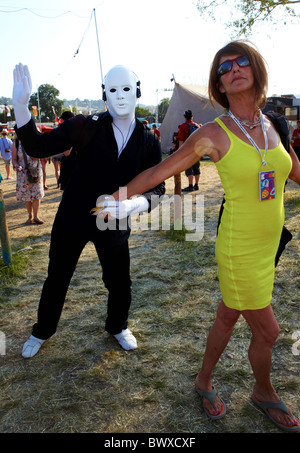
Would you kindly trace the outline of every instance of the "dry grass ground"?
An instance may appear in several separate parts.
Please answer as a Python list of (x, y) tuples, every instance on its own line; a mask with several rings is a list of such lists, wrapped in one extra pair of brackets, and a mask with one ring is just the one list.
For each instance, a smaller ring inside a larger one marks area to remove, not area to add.
[[(220, 299), (214, 250), (218, 211), (222, 196), (222, 189), (214, 165), (203, 161), (199, 194), (205, 195), (205, 228), (203, 240), (196, 242), (176, 241), (163, 232), (155, 231), (133, 232), (130, 242), (133, 289), (133, 301), (130, 316), (130, 327), (137, 337), (139, 348), (135, 351), (125, 353), (104, 330), (107, 294), (101, 280), (101, 272), (93, 246), (88, 244), (81, 257), (71, 284), (57, 334), (46, 343), (36, 357), (28, 361), (21, 357), (21, 350), (34, 322), (41, 289), (47, 271), (50, 231), (61, 193), (56, 187), (52, 165), (47, 165), (49, 189), (41, 204), (40, 215), (46, 222), (43, 226), (24, 226), (26, 213), (23, 205), (15, 202), (15, 181), (3, 181), (0, 187), (4, 193), (10, 237), (13, 251), (31, 247), (15, 254), (26, 258), (26, 270), (20, 277), (1, 279), (0, 328), (6, 339), (6, 354), (0, 356), (0, 433), (256, 433), (279, 432), (250, 401), (253, 377), (246, 354), (251, 334), (242, 318), (236, 326), (232, 338), (215, 371), (214, 384), (226, 402), (228, 409), (227, 416), (218, 422), (209, 421), (203, 412), (201, 402), (194, 389), (194, 381), (202, 360), (208, 331), (214, 319), (216, 308)], [(293, 347), (293, 334), (299, 330), (299, 188), (289, 182), (286, 192), (286, 224), (295, 236), (284, 254), (276, 271), (273, 306), (281, 328), (280, 336), (274, 350), (272, 373), (274, 385), (291, 408), (300, 416), (299, 375), (299, 356)], [(173, 179), (167, 183), (167, 193), (173, 193)], [(1, 174), (6, 175), (1, 161)]]

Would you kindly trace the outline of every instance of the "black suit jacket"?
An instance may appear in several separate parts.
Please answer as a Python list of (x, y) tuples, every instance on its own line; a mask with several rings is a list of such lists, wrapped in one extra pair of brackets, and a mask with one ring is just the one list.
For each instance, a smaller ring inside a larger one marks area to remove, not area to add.
[[(66, 121), (49, 133), (43, 135), (37, 131), (35, 124), (32, 120), (24, 126), (15, 130), (27, 153), (33, 157), (46, 157), (61, 153), (73, 147), (77, 148), (78, 158), (63, 194), (56, 218), (56, 222), (62, 223), (70, 229), (79, 231), (96, 228), (96, 218), (90, 214), (91, 209), (95, 207), (98, 197), (106, 194), (109, 195), (125, 185), (137, 175), (146, 169), (159, 163), (162, 159), (160, 143), (156, 136), (137, 119), (136, 126), (126, 146), (119, 158), (112, 126), (112, 118), (107, 111), (103, 114), (88, 116), (79, 115)], [(163, 183), (143, 194), (149, 202), (150, 206), (149, 210), (158, 204), (158, 197), (165, 193), (165, 185)], [(130, 229), (125, 234), (123, 230), (119, 235), (114, 233), (121, 240), (128, 238)], [(156, 202), (150, 204), (150, 200), (153, 200), (153, 195), (157, 195)]]

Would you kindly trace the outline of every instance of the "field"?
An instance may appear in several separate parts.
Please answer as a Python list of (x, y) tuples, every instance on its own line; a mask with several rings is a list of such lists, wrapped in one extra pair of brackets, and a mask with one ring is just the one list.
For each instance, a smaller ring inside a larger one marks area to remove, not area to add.
[[(218, 422), (211, 422), (204, 414), (201, 401), (195, 392), (194, 384), (203, 356), (207, 334), (214, 319), (220, 296), (214, 250), (218, 213), (223, 194), (219, 178), (212, 162), (201, 162), (200, 194), (204, 196), (204, 236), (198, 242), (181, 240), (185, 236), (157, 230), (133, 231), (130, 242), (133, 298), (129, 326), (137, 338), (139, 347), (136, 351), (124, 352), (113, 338), (104, 331), (107, 295), (101, 279), (101, 271), (92, 243), (85, 248), (71, 283), (58, 331), (33, 359), (26, 360), (21, 357), (22, 345), (30, 334), (34, 322), (42, 285), (47, 271), (50, 234), (53, 220), (62, 192), (57, 188), (52, 164), (47, 165), (48, 184), (49, 189), (41, 203), (40, 216), (45, 221), (44, 225), (23, 225), (27, 218), (24, 205), (15, 201), (15, 180), (3, 180), (0, 186), (4, 195), (9, 232), (16, 268), (11, 270), (1, 267), (0, 330), (5, 337), (5, 354), (0, 355), (0, 433), (7, 433), (245, 433), (276, 433), (280, 431), (249, 401), (254, 378), (246, 355), (251, 335), (243, 319), (239, 319), (229, 344), (215, 370), (214, 385), (227, 403), (227, 416)], [(295, 236), (284, 253), (276, 270), (273, 305), (281, 330), (273, 355), (272, 379), (276, 389), (295, 414), (300, 416), (299, 367), (300, 356), (295, 341), (300, 337), (299, 291), (300, 287), (299, 188), (290, 181), (285, 189), (286, 225)], [(173, 193), (174, 182), (171, 178), (167, 183), (167, 194)], [(5, 176), (4, 166), (1, 160), (0, 171)], [(187, 180), (183, 175), (181, 185), (186, 186)]]

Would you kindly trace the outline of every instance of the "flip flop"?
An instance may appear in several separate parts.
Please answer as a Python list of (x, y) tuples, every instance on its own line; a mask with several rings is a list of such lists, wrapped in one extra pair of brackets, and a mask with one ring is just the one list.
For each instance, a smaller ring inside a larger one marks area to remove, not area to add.
[(285, 431), (290, 432), (296, 432), (300, 431), (300, 423), (299, 421), (295, 419), (296, 424), (294, 425), (296, 426), (288, 426), (281, 424), (274, 419), (270, 414), (268, 409), (274, 408), (275, 409), (279, 409), (290, 416), (291, 415), (282, 399), (279, 400), (281, 401), (275, 402), (261, 402), (255, 399), (253, 395), (251, 395), (251, 399), (254, 404), (264, 412), (267, 416), (276, 426)]
[(33, 220), (32, 219), (28, 219), (25, 223), (25, 225), (29, 225), (33, 224)]
[(208, 399), (211, 405), (214, 407), (214, 401), (217, 394), (217, 391), (214, 389), (210, 391), (204, 391), (200, 390), (196, 387), (195, 387), (197, 392), (203, 399), (203, 406), (206, 413), (210, 419), (215, 420), (220, 419), (224, 417), (226, 413), (226, 406), (222, 399), (218, 396), (222, 404), (222, 410), (220, 414), (216, 415), (214, 415), (210, 414), (204, 404), (204, 398)]

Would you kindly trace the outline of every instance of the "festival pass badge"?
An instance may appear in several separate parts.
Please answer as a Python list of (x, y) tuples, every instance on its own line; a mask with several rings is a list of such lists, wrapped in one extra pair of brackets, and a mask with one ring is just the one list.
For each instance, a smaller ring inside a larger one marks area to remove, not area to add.
[(275, 171), (271, 170), (272, 171), (265, 171), (259, 172), (259, 186), (260, 200), (262, 201), (272, 199), (276, 198), (275, 197)]

